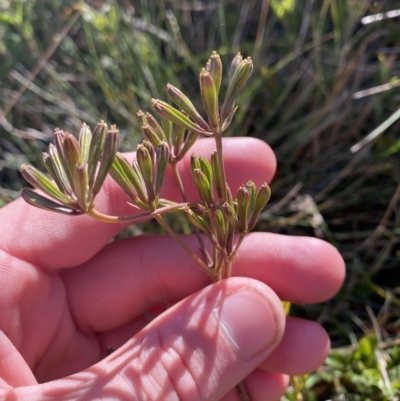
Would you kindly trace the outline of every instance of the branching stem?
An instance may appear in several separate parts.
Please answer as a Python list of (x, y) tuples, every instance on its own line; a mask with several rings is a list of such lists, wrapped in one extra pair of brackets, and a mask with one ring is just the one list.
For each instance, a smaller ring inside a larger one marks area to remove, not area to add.
[[(183, 202), (187, 202), (187, 198), (179, 170), (176, 162), (172, 163), (171, 163), (174, 175), (180, 191), (182, 198)], [(207, 250), (204, 242), (198, 229), (194, 227), (194, 231), (200, 246), (202, 252), (207, 261), (208, 264), (212, 264), (212, 260)]]
[(174, 239), (192, 258), (207, 274), (212, 275), (214, 274), (213, 270), (185, 244), (164, 219), (160, 214), (154, 214), (153, 216), (158, 222)]
[(202, 208), (202, 205), (196, 204), (184, 203), (180, 203), (167, 206), (151, 211), (139, 214), (123, 216), (113, 216), (104, 214), (94, 209), (93, 209), (86, 213), (98, 221), (109, 223), (140, 223), (148, 221), (153, 218), (154, 218), (156, 214), (161, 215), (178, 210), (186, 206), (193, 206)]

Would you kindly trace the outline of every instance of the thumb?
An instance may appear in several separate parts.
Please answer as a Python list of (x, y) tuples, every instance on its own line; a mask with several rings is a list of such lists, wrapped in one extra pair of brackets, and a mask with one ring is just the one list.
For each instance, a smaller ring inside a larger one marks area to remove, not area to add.
[[(57, 400), (74, 400), (72, 394), (76, 394), (80, 401), (111, 399), (116, 400), (163, 400), (204, 401), (219, 400), (255, 369), (273, 350), (279, 343), (283, 335), (285, 316), (279, 299), (271, 289), (261, 282), (246, 278), (232, 278), (209, 286), (175, 305), (153, 321), (127, 343), (101, 362), (85, 371), (62, 380), (59, 391), (51, 391)], [(47, 394), (49, 385), (57, 386), (56, 382), (47, 383)]]

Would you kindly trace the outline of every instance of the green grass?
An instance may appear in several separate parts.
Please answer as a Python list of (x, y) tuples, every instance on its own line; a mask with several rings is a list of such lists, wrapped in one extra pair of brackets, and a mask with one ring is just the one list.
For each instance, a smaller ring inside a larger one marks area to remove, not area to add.
[[(278, 175), (272, 184), (273, 198), (256, 229), (292, 235), (311, 235), (325, 239), (337, 246), (346, 261), (348, 275), (345, 285), (336, 298), (324, 304), (293, 308), (293, 313), (319, 321), (326, 327), (336, 348), (322, 369), (310, 376), (294, 379), (287, 400), (394, 400), (399, 388), (400, 359), (398, 350), (400, 319), (400, 209), (399, 119), (355, 154), (349, 149), (399, 109), (400, 92), (397, 87), (363, 97), (353, 96), (357, 92), (394, 82), (400, 77), (400, 25), (396, 19), (361, 25), (363, 16), (391, 10), (389, 2), (325, 0), (287, 0), (191, 2), (128, 0), (85, 3), (66, 0), (11, 1), (0, 4), (0, 108), (8, 114), (0, 122), (0, 204), (4, 204), (19, 196), (20, 180), (18, 171), (21, 164), (27, 162), (40, 166), (41, 152), (51, 139), (51, 131), (58, 126), (76, 133), (83, 120), (92, 125), (100, 119), (116, 122), (124, 138), (123, 149), (131, 149), (139, 140), (136, 112), (141, 108), (148, 110), (151, 97), (165, 98), (164, 89), (166, 81), (181, 87), (190, 95), (195, 94), (198, 70), (213, 50), (218, 50), (226, 63), (237, 50), (254, 58), (255, 67), (252, 80), (242, 96), (243, 104), (230, 130), (231, 135), (251, 135), (267, 141), (278, 155)], [(54, 42), (57, 33), (61, 35), (59, 42)]]

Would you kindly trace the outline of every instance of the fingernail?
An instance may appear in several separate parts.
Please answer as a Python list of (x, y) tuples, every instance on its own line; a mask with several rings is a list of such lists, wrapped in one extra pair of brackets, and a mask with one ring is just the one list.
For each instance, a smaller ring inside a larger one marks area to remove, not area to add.
[(233, 347), (245, 360), (264, 350), (273, 343), (276, 338), (277, 331), (276, 318), (272, 304), (264, 297), (255, 291), (247, 290), (241, 290), (227, 297), (219, 308), (215, 310), (220, 322), (223, 331), (232, 343)]

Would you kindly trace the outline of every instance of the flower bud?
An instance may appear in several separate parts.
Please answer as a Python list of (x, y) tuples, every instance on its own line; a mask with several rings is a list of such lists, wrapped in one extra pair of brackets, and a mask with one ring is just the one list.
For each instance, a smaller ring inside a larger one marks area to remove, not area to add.
[(224, 215), (226, 219), (237, 233), (240, 233), (240, 228), (238, 222), (237, 216), (233, 207), (227, 202), (225, 202), (222, 206), (222, 210)]
[(213, 236), (209, 225), (202, 217), (198, 215), (188, 207), (187, 206), (183, 208), (183, 211), (186, 216), (191, 224), (195, 227), (206, 233), (211, 239)]
[(151, 157), (151, 160), (154, 165), (155, 155), (155, 149), (154, 147), (149, 141), (145, 140), (142, 143), (142, 144), (148, 151)]
[(84, 123), (83, 123), (79, 136), (79, 143), (81, 155), (81, 161), (85, 164), (88, 160), (90, 145), (92, 138), (92, 133), (89, 126)]
[(209, 208), (212, 205), (213, 201), (210, 184), (206, 176), (201, 170), (196, 168), (195, 170), (194, 168), (193, 174), (194, 180), (200, 196), (201, 198), (206, 204)]
[(136, 155), (137, 159), (137, 163), (139, 167), (147, 192), (148, 197), (148, 201), (151, 203), (154, 201), (155, 197), (153, 175), (153, 163), (152, 158), (147, 148), (142, 145), (138, 145)]
[(161, 126), (152, 114), (148, 113), (145, 114), (149, 126), (155, 131), (160, 141), (165, 141), (166, 139), (166, 137), (162, 127)]
[(213, 79), (210, 73), (203, 68), (200, 74), (200, 86), (203, 103), (205, 107), (211, 127), (215, 130), (219, 130), (219, 122), (218, 99), (218, 95), (216, 87)]
[(174, 149), (175, 157), (178, 153), (179, 155), (180, 149), (181, 149), (185, 139), (185, 134), (186, 130), (185, 128), (181, 126), (177, 126), (175, 130), (174, 143)]
[(224, 121), (228, 117), (232, 110), (237, 96), (240, 91), (244, 86), (251, 74), (253, 69), (253, 64), (250, 57), (242, 61), (236, 68), (231, 80), (230, 81), (228, 89), (221, 111), (221, 119)]
[(211, 208), (210, 216), (210, 220), (211, 224), (215, 231), (217, 239), (219, 245), (223, 248), (226, 246), (226, 227), (224, 218), (223, 214), (216, 204), (214, 204)]
[(240, 65), (243, 60), (243, 57), (240, 52), (238, 52), (232, 61), (228, 75), (229, 75), (229, 83), (231, 82), (232, 78), (234, 75), (238, 66)]
[(170, 148), (171, 150), (173, 146), (173, 126), (172, 122), (165, 119), (162, 119), (162, 127), (165, 134), (166, 140)]
[(141, 129), (143, 134), (146, 139), (155, 147), (156, 147), (161, 143), (161, 139), (159, 138), (157, 134), (154, 130), (149, 124), (146, 124), (141, 127)]
[(211, 194), (212, 198), (214, 198), (213, 193), (213, 175), (211, 166), (207, 159), (201, 156), (199, 159), (200, 168), (202, 171), (206, 176), (210, 184)]
[(210, 131), (210, 127), (204, 120), (198, 112), (190, 100), (177, 88), (169, 84), (167, 86), (167, 92), (170, 97), (175, 104), (181, 109), (187, 113), (189, 117), (193, 119), (201, 128), (207, 131)]
[(28, 182), (34, 187), (40, 190), (52, 198), (64, 204), (72, 204), (71, 200), (57, 188), (55, 186), (44, 174), (35, 168), (31, 166), (22, 165), (21, 169), (21, 173), (24, 178)]
[(81, 156), (79, 144), (78, 140), (72, 135), (66, 132), (63, 143), (64, 157), (64, 170), (65, 170), (70, 183), (72, 184), (76, 166), (81, 160)]
[(70, 195), (73, 193), (71, 185), (69, 182), (67, 177), (56, 147), (52, 143), (49, 146), (49, 157), (51, 161), (54, 171), (55, 176), (53, 177), (59, 188), (63, 193)]
[(68, 215), (79, 215), (83, 213), (72, 206), (64, 205), (59, 204), (39, 194), (28, 188), (24, 188), (21, 193), (21, 197), (28, 203), (32, 205), (41, 209)]
[(137, 115), (140, 120), (141, 120), (141, 124), (143, 125), (148, 124), (148, 122), (144, 112), (141, 110), (139, 110), (136, 115)]
[(222, 199), (223, 195), (222, 196), (223, 190), (221, 176), (219, 168), (217, 156), (217, 152), (215, 150), (211, 155), (211, 161), (213, 176), (215, 180), (216, 190), (217, 188), (217, 193), (219, 198)]
[(253, 181), (249, 180), (246, 184), (246, 189), (248, 190), (250, 198), (249, 207), (249, 211), (250, 213), (253, 209), (255, 201), (256, 195), (256, 187)]
[(55, 146), (59, 155), (60, 159), (60, 162), (64, 157), (64, 150), (63, 146), (64, 142), (65, 134), (63, 131), (56, 128), (54, 132), (55, 144)]
[(88, 186), (88, 182), (87, 163), (78, 163), (76, 167), (74, 174), (74, 193), (77, 199), (78, 204), (83, 212), (87, 212), (90, 206), (87, 201)]
[(194, 170), (196, 169), (200, 169), (201, 170), (199, 158), (197, 155), (193, 154), (192, 154), (190, 158), (190, 161), (192, 174), (194, 174)]
[(107, 133), (104, 143), (100, 166), (93, 186), (92, 193), (93, 198), (99, 191), (102, 185), (115, 158), (116, 153), (118, 149), (119, 143), (119, 132), (115, 126)]
[(64, 190), (62, 182), (60, 181), (58, 176), (54, 165), (52, 159), (48, 153), (44, 152), (43, 155), (43, 161), (46, 168), (56, 183), (57, 187), (59, 188), (61, 192), (65, 193)]
[(195, 132), (201, 135), (205, 135), (208, 133), (199, 126), (193, 122), (181, 112), (168, 104), (168, 103), (158, 100), (152, 99), (152, 105), (155, 111), (162, 117), (176, 124), (186, 128)]
[(219, 92), (222, 79), (222, 69), (223, 71), (222, 63), (221, 59), (219, 55), (216, 51), (213, 51), (210, 59), (210, 63), (208, 71), (209, 71), (215, 83), (216, 88), (218, 94)]
[[(140, 201), (147, 207), (148, 205), (148, 196), (146, 188), (147, 188), (145, 182), (138, 164), (137, 159), (134, 159), (132, 163), (132, 171), (135, 178), (135, 182), (138, 186), (134, 188), (137, 190)], [(136, 157), (138, 153), (139, 152), (136, 152)]]
[(88, 162), (89, 187), (92, 187), (94, 182), (96, 170), (97, 170), (97, 165), (101, 157), (103, 150), (105, 140), (108, 130), (107, 124), (106, 124), (102, 120), (96, 127), (93, 132), (89, 151)]
[(244, 187), (240, 187), (237, 193), (238, 215), (238, 221), (241, 234), (242, 233), (246, 233), (248, 230), (248, 212), (249, 208), (250, 198), (248, 190)]
[(122, 189), (129, 198), (135, 203), (137, 198), (137, 192), (135, 188), (136, 184), (132, 184), (135, 180), (135, 176), (133, 170), (124, 156), (118, 152), (110, 169), (110, 174), (113, 179)]
[(271, 193), (270, 187), (265, 183), (263, 183), (263, 184), (258, 191), (255, 200), (254, 206), (250, 217), (248, 227), (249, 225), (249, 230), (253, 229), (257, 222), (259, 216), (262, 211), (270, 199)]
[(169, 161), (169, 148), (167, 142), (162, 142), (157, 149), (156, 154), (156, 165), (155, 188), (155, 193), (158, 198), (161, 191), (162, 185), (166, 172)]

